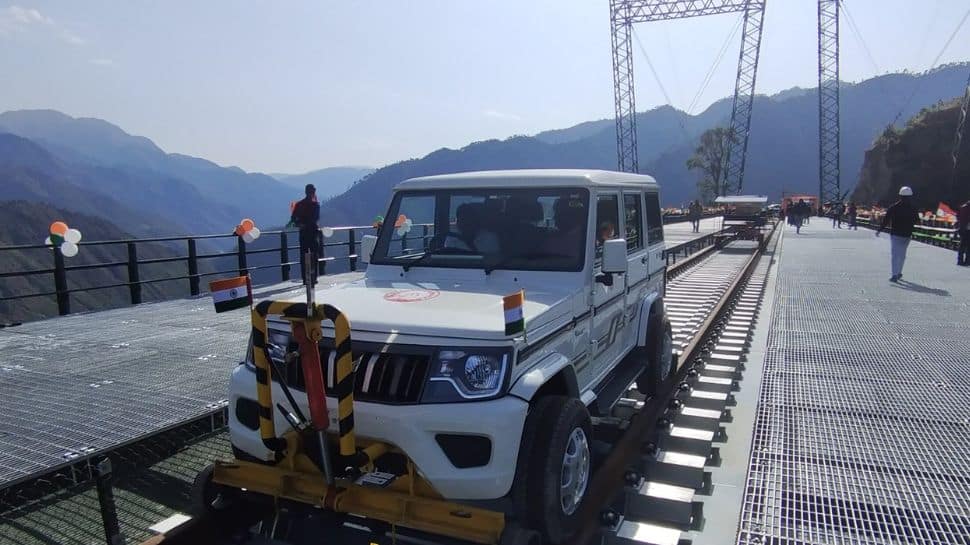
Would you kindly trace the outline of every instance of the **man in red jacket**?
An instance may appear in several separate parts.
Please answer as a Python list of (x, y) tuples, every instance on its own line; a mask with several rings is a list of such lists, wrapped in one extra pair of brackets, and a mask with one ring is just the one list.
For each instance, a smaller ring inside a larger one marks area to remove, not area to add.
[[(317, 260), (320, 254), (321, 234), (318, 226), (320, 207), (316, 197), (314, 184), (307, 184), (305, 188), (305, 198), (297, 202), (292, 212), (291, 221), (299, 230), (300, 254), (300, 273), (305, 285), (315, 285), (318, 273)], [(307, 257), (308, 251), (310, 256), (310, 278), (306, 278), (305, 273), (307, 266)]]
[(957, 264), (961, 266), (970, 266), (970, 199), (959, 208), (957, 227), (960, 244), (958, 252), (958, 260)]

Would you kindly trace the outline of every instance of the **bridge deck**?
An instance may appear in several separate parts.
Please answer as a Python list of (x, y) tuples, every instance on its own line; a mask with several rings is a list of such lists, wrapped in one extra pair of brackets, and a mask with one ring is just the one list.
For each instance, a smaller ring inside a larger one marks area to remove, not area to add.
[[(0, 488), (84, 459), (183, 422), (217, 411), (225, 403), (228, 372), (243, 358), (249, 320), (248, 312), (234, 311), (215, 317), (210, 299), (206, 296), (43, 320), (0, 330), (0, 389), (3, 393), (5, 416), (0, 423)], [(698, 234), (691, 233), (690, 223), (671, 224), (665, 228), (668, 244), (674, 245), (711, 232), (717, 227), (717, 219), (705, 219)], [(256, 289), (257, 298), (299, 289), (292, 282)], [(339, 282), (359, 273), (325, 276), (326, 282)]]
[(970, 535), (970, 319), (970, 269), (955, 267), (955, 252), (913, 242), (910, 246), (902, 283), (889, 283), (889, 236), (875, 239), (872, 231), (833, 230), (828, 222), (815, 220), (798, 235), (787, 226), (777, 270), (775, 299), (768, 326), (764, 364), (739, 531), (739, 544), (772, 543), (967, 543)]

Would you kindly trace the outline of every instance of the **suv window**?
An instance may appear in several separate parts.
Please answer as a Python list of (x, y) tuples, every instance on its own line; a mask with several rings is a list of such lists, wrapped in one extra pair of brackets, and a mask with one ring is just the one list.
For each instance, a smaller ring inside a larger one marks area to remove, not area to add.
[(371, 260), (371, 264), (432, 267), (500, 269), (560, 271), (577, 271), (583, 269), (589, 202), (588, 190), (580, 188), (484, 188), (478, 189), (448, 188), (438, 190), (404, 191), (396, 193), (378, 237), (378, 242)]
[(600, 259), (602, 254), (602, 245), (605, 240), (613, 239), (617, 237), (619, 221), (619, 202), (618, 195), (612, 194), (604, 194), (597, 197), (596, 220), (596, 251), (595, 255), (596, 259)]
[(625, 233), (625, 237), (627, 244), (628, 253), (632, 253), (643, 248), (643, 241), (641, 236), (642, 226), (642, 211), (640, 193), (635, 194), (624, 194)]
[(657, 193), (647, 193), (645, 196), (646, 216), (647, 220), (648, 238), (649, 243), (653, 244), (664, 240), (663, 226), (659, 202), (659, 198)]

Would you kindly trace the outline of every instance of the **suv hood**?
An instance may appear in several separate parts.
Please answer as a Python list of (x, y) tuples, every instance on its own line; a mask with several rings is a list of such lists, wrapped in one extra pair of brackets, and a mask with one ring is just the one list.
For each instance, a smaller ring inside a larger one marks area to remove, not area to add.
[(346, 315), (354, 331), (487, 340), (506, 340), (503, 301), (504, 296), (525, 290), (525, 302), (523, 311), (528, 331), (533, 331), (572, 312), (572, 291), (529, 286), (518, 283), (463, 282), (459, 284), (391, 282), (363, 278), (355, 282), (317, 290), (317, 301), (335, 306)]

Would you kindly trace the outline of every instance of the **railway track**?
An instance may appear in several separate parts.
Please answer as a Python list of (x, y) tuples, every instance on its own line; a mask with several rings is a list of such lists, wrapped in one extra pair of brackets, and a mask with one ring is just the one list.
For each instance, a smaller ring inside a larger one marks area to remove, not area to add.
[[(633, 535), (650, 543), (653, 534), (672, 536), (682, 528), (694, 528), (702, 518), (702, 508), (698, 507), (708, 482), (698, 457), (704, 455), (672, 448), (688, 440), (677, 435), (691, 429), (687, 417), (712, 416), (711, 409), (691, 403), (678, 416), (668, 411), (670, 437), (662, 437), (655, 424), (637, 437), (651, 437), (656, 463), (649, 467), (640, 459), (624, 463), (618, 478), (607, 481), (609, 494), (602, 494), (591, 514), (592, 540), (614, 540)], [(754, 244), (737, 241), (716, 247), (712, 246), (696, 251), (669, 267), (666, 300), (675, 336), (675, 349), (684, 362), (690, 363), (689, 354), (698, 349), (698, 343), (715, 325), (711, 318), (729, 296), (754, 252)], [(264, 505), (256, 509), (235, 511), (229, 519), (194, 519), (168, 534), (154, 537), (149, 543), (246, 543), (250, 539), (247, 527), (258, 523), (273, 507)], [(602, 448), (597, 451), (597, 480), (610, 466), (611, 454), (622, 451), (620, 442), (626, 430), (643, 415), (644, 408), (656, 403), (644, 400), (631, 392), (618, 406), (613, 417), (598, 422), (597, 431), (602, 437), (598, 442)], [(147, 499), (128, 497), (130, 485), (120, 482), (140, 478), (141, 470), (134, 466), (136, 455), (129, 464), (121, 463), (119, 485), (123, 487), (118, 506), (122, 521), (122, 528), (129, 537), (129, 543), (141, 541), (149, 534), (147, 527), (164, 517), (165, 507), (160, 504), (147, 511), (140, 507)], [(354, 520), (350, 528), (341, 531), (341, 543), (405, 541), (407, 537), (401, 529), (392, 533), (389, 528)], [(90, 503), (92, 491), (82, 478), (70, 474), (59, 480), (52, 480), (48, 489), (64, 487), (64, 491), (56, 493), (69, 511), (80, 502), (67, 498), (82, 494)], [(71, 522), (71, 535), (78, 533), (79, 539), (70, 542), (92, 542), (80, 535), (96, 535), (101, 522), (96, 511), (87, 510), (93, 515), (79, 522)], [(175, 490), (159, 491), (161, 502), (178, 511), (185, 511), (188, 499), (171, 502), (171, 498), (188, 493), (177, 486)], [(627, 500), (633, 487), (631, 471), (636, 473), (637, 484), (647, 498), (630, 509), (616, 498)], [(724, 346), (735, 345), (743, 349), (745, 340), (739, 331), (726, 329)], [(259, 528), (264, 535), (282, 535), (285, 524), (273, 529), (273, 520), (265, 520)], [(444, 541), (438, 536), (412, 534), (412, 538), (443, 545)], [(32, 505), (38, 505), (43, 491), (38, 489), (32, 496), (20, 498)], [(40, 510), (23, 521), (44, 519), (46, 510)], [(689, 500), (676, 503), (669, 497), (675, 493)], [(716, 446), (712, 446), (710, 463), (716, 462)], [(674, 487), (688, 488), (695, 485), (693, 495)], [(185, 465), (179, 473), (197, 471)], [(157, 458), (165, 454), (149, 446)], [(299, 539), (286, 539), (286, 543), (299, 544)], [(605, 518), (610, 524), (603, 525), (603, 512), (609, 513)], [(659, 413), (648, 420), (655, 421), (663, 416)], [(8, 497), (16, 509), (16, 498)], [(359, 532), (364, 527), (370, 528), (368, 533)], [(639, 445), (638, 452), (650, 445)], [(730, 403), (730, 395), (725, 395), (724, 400)], [(320, 535), (318, 527), (312, 534)], [(678, 382), (667, 387), (677, 388)], [(708, 366), (713, 373), (717, 368)], [(202, 461), (192, 460), (189, 465)], [(724, 352), (736, 352), (725, 348)], [(638, 411), (640, 416), (632, 417)]]
[[(704, 470), (720, 463), (718, 444), (728, 440), (721, 424), (730, 421), (733, 395), (744, 372), (744, 358), (760, 308), (769, 261), (760, 259), (764, 247), (776, 243), (773, 229), (765, 245), (752, 241), (732, 241), (682, 260), (669, 273), (665, 301), (674, 334), (674, 350), (681, 363), (660, 389), (665, 394), (646, 400), (632, 389), (608, 417), (595, 419), (594, 432), (599, 450), (587, 498), (578, 514), (580, 526), (570, 545), (584, 545), (588, 543), (684, 545), (686, 533), (703, 527), (703, 497), (711, 492), (710, 474)], [(299, 508), (290, 513), (284, 504), (281, 517), (263, 518), (256, 527), (261, 536), (248, 543), (264, 543), (261, 539), (274, 538), (289, 544), (316, 543), (322, 527), (340, 536), (339, 543), (394, 543), (398, 541), (442, 545), (456, 541), (363, 521), (322, 519), (310, 524)], [(171, 545), (214, 541), (221, 534), (227, 543), (247, 543), (240, 534), (246, 523), (257, 523), (258, 510), (234, 513), (232, 519), (194, 519), (168, 535), (155, 537), (147, 543)]]

